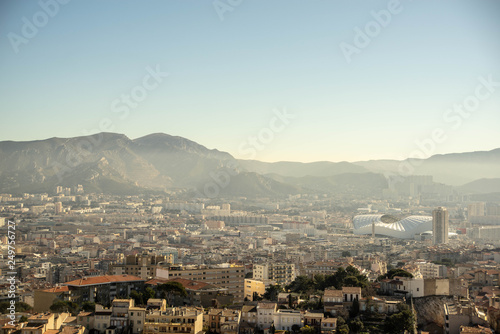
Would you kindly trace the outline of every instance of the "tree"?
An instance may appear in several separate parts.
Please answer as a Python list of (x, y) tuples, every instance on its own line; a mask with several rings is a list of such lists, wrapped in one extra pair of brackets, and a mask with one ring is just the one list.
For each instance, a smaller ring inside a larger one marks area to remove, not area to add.
[(300, 330), (301, 329), (299, 325), (295, 324), (291, 326), (291, 328), (294, 333), (298, 333)]
[(385, 278), (392, 279), (397, 276), (413, 278), (413, 275), (410, 273), (400, 268), (395, 268), (390, 270), (384, 275), (379, 276), (378, 280), (387, 279)]
[(356, 276), (349, 276), (344, 280), (344, 284), (342, 285), (349, 287), (353, 287), (360, 286), (361, 284), (361, 283)]
[(343, 256), (341, 257), (351, 257), (351, 253), (348, 251), (343, 251), (341, 255)]
[(406, 331), (412, 331), (414, 324), (415, 320), (413, 312), (409, 309), (405, 309), (405, 310), (387, 317), (384, 324), (384, 328), (386, 333), (392, 334), (396, 334), (403, 333)]
[(29, 311), (33, 309), (33, 307), (28, 304), (24, 302), (20, 302), (16, 303), (16, 311), (21, 312), (25, 312)]
[(56, 300), (50, 307), (50, 310), (53, 312), (58, 313), (62, 313), (66, 311), (67, 311), (68, 307), (67, 303), (64, 301), (60, 300)]
[(364, 325), (362, 321), (358, 318), (351, 320), (348, 326), (350, 330), (350, 332), (355, 333), (359, 333), (364, 329)]
[(24, 315), (23, 315), (19, 318), (18, 323), (20, 323), (27, 322), (28, 320), (28, 318)]
[(317, 290), (325, 290), (326, 286), (326, 282), (325, 277), (323, 274), (317, 274), (315, 275), (314, 276), (314, 283)]
[(351, 318), (356, 317), (359, 313), (360, 309), (360, 305), (358, 300), (356, 298), (352, 303), (352, 305), (349, 313)]
[(60, 300), (56, 300), (50, 307), (50, 310), (55, 313), (63, 313), (67, 312), (73, 314), (73, 315), (77, 314), (79, 310), (79, 306), (77, 303), (73, 302)]
[(253, 292), (252, 299), (254, 301), (259, 301), (263, 299), (264, 298), (257, 293), (258, 292)]
[(95, 304), (96, 303), (87, 301), (83, 303), (82, 304), (82, 310), (86, 312), (91, 312), (95, 310)]
[(292, 292), (301, 293), (307, 293), (311, 292), (315, 290), (315, 284), (313, 280), (307, 276), (303, 275), (296, 277), (296, 279), (286, 287)]
[(275, 285), (273, 284), (268, 287), (267, 287), (263, 296), (264, 299), (266, 299), (270, 301), (277, 301), (279, 293), (284, 291), (280, 284)]
[[(16, 305), (16, 312), (24, 312), (29, 311), (33, 308), (28, 304), (23, 302), (17, 302)], [(0, 302), (0, 313), (5, 314), (9, 312), (8, 309), (11, 305), (9, 301), (3, 301), (5, 302)]]
[(349, 326), (346, 324), (342, 324), (344, 325), (337, 326), (337, 332), (340, 334), (349, 334), (350, 332)]
[(130, 293), (130, 298), (134, 299), (136, 305), (143, 305), (143, 294), (135, 290), (132, 290)]
[(372, 284), (367, 284), (362, 290), (362, 295), (366, 297), (372, 297), (376, 295), (376, 293), (375, 289)]
[(345, 270), (348, 276), (356, 276), (360, 275), (360, 273), (358, 269), (351, 265), (349, 265)]
[(149, 299), (155, 298), (156, 293), (155, 292), (151, 287), (146, 287), (143, 293), (143, 300), (146, 304)]
[(316, 334), (316, 329), (307, 325), (301, 328), (300, 329), (301, 334)]
[(172, 305), (174, 296), (178, 296), (185, 297), (187, 296), (187, 292), (183, 285), (178, 282), (173, 282), (171, 281), (158, 285), (158, 290), (164, 293), (165, 294), (165, 298), (167, 302), (170, 307)]

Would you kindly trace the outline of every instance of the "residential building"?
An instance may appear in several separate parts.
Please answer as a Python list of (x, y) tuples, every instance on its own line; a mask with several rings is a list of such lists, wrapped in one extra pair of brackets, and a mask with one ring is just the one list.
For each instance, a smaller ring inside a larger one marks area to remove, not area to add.
[(431, 278), (442, 278), (446, 277), (447, 271), (447, 267), (444, 265), (438, 265), (434, 263), (430, 262), (417, 262), (416, 264), (418, 267), (421, 274), (424, 279)]
[(171, 301), (175, 305), (181, 305), (200, 306), (206, 308), (214, 306), (214, 302), (221, 305), (232, 304), (234, 300), (234, 296), (228, 293), (228, 289), (216, 286), (205, 282), (185, 279), (179, 277), (172, 279), (152, 279), (144, 284), (154, 286), (168, 282), (176, 282), (181, 284), (186, 290), (187, 295), (183, 297), (181, 296), (175, 296), (175, 300)]
[(265, 283), (262, 281), (251, 279), (245, 279), (244, 282), (244, 297), (246, 300), (253, 301), (254, 299), (254, 295), (261, 296), (263, 296), (265, 292), (266, 288)]
[(295, 271), (295, 265), (290, 263), (276, 263), (271, 262), (264, 264), (254, 264), (253, 269), (253, 279), (263, 281), (267, 285), (271, 283), (276, 284), (285, 285), (289, 284), (294, 281), (296, 276)]
[(480, 325), (489, 327), (488, 321), (479, 317), (477, 309), (474, 304), (466, 300), (461, 300), (457, 299), (452, 303), (448, 303), (443, 305), (444, 309), (444, 334), (451, 334), (460, 333), (461, 326), (474, 325)]
[(155, 277), (157, 268), (163, 264), (174, 263), (173, 255), (166, 256), (168, 255), (135, 254), (137, 255), (130, 255), (125, 258), (125, 264), (115, 264), (110, 267), (110, 269), (113, 275), (133, 275), (141, 278), (145, 280)]
[(50, 307), (56, 300), (69, 301), (74, 301), (74, 298), (68, 286), (58, 286), (49, 289), (35, 290), (34, 295), (34, 312), (50, 312)]
[(342, 290), (328, 289), (327, 288), (324, 292), (323, 298), (324, 312), (328, 312), (333, 315), (337, 314), (337, 313), (339, 309), (343, 309), (343, 295)]
[(274, 325), (276, 330), (281, 330), (290, 331), (294, 330), (298, 326), (298, 328), (303, 327), (302, 314), (300, 310), (278, 309), (273, 315), (273, 319)]
[(336, 333), (337, 323), (337, 318), (324, 318), (321, 324), (321, 332), (324, 333)]
[(412, 296), (416, 298), (417, 297), (424, 297), (424, 279), (420, 278), (401, 277), (397, 276), (392, 279), (386, 279), (381, 281), (381, 293), (388, 295), (398, 295), (408, 297)]
[(101, 305), (96, 305), (96, 308), (94, 314), (94, 327), (90, 329), (92, 329), (96, 330), (100, 333), (106, 333), (106, 328), (110, 327), (112, 312), (112, 310), (103, 308)]
[(273, 322), (274, 313), (275, 313), (277, 309), (277, 305), (276, 303), (264, 302), (259, 302), (257, 306), (257, 324), (259, 328), (263, 330), (270, 327)]
[(241, 310), (240, 333), (245, 334), (253, 334), (257, 325), (257, 307), (253, 305), (243, 305)]
[(157, 278), (162, 278), (171, 279), (180, 278), (207, 283), (222, 288), (227, 289), (227, 293), (234, 295), (234, 302), (242, 302), (244, 299), (244, 285), (245, 267), (236, 265), (222, 264), (224, 265), (206, 266), (171, 266), (167, 269), (157, 269)]
[(150, 311), (153, 310), (164, 312), (167, 308), (166, 300), (164, 299), (153, 299), (153, 298), (147, 300), (147, 304), (146, 309)]
[(241, 317), (241, 313), (239, 310), (229, 309), (219, 309), (215, 308), (207, 311), (207, 312), (204, 316), (204, 325), (212, 332), (222, 334), (238, 334)]
[(63, 285), (68, 287), (70, 291), (72, 300), (78, 303), (82, 303), (86, 301), (94, 302), (109, 306), (113, 300), (117, 297), (124, 297), (129, 296), (132, 290), (141, 290), (144, 285), (144, 280), (138, 277), (129, 275), (103, 275), (105, 276), (84, 277), (80, 279), (64, 283)]
[(192, 307), (175, 307), (173, 308), (167, 308), (167, 310), (163, 312), (159, 311), (153, 311), (147, 314), (146, 314), (143, 334), (160, 334), (158, 333), (167, 334), (196, 334), (202, 331), (203, 325), (203, 309)]
[(313, 277), (318, 274), (329, 275), (334, 274), (338, 268), (342, 267), (344, 268), (348, 266), (348, 264), (340, 262), (330, 262), (316, 261), (318, 262), (313, 262), (305, 264), (301, 267), (301, 274), (304, 274), (310, 277)]
[(315, 313), (306, 311), (303, 316), (303, 324), (304, 326), (308, 326), (316, 329), (317, 333), (321, 333), (322, 323), (323, 322), (325, 318), (323, 313)]
[(50, 330), (58, 332), (62, 328), (64, 321), (71, 315), (68, 313), (63, 313), (59, 314), (53, 313), (43, 313), (41, 314), (36, 314), (29, 317), (26, 325), (21, 330), (21, 334), (43, 334)]
[(433, 210), (432, 215), (433, 219), (432, 223), (433, 229), (433, 244), (443, 244), (448, 243), (448, 236), (449, 214), (446, 208), (442, 207), (438, 207), (437, 209)]

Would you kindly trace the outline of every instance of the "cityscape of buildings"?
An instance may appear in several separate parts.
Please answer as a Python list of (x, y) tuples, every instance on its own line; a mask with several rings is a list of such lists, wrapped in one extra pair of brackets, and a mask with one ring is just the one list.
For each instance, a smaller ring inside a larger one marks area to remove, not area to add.
[[(87, 193), (82, 186), (71, 188), (57, 186), (52, 193), (14, 195), (0, 194), (1, 247), (4, 260), (0, 269), (5, 280), (15, 273), (15, 302), (26, 309), (15, 312), (16, 322), (12, 323), (6, 306), (2, 331), (6, 334), (100, 333), (104, 334), (141, 333), (216, 333), (221, 334), (289, 332), (297, 333), (311, 328), (318, 333), (343, 333), (360, 319), (367, 332), (384, 331), (384, 322), (406, 310), (414, 315), (412, 326), (422, 333), (439, 329), (447, 333), (463, 333), (468, 328), (498, 330), (500, 322), (499, 299), (500, 249), (499, 203), (475, 202), (462, 199), (421, 201), (401, 194), (397, 200), (356, 197), (344, 202), (338, 197), (311, 195), (291, 196), (276, 201), (273, 209), (268, 208), (270, 199), (233, 198), (189, 201), (183, 199), (183, 194), (122, 196)], [(15, 265), (9, 268), (9, 226), (15, 224)], [(10, 302), (11, 283), (2, 285), (1, 304)], [(344, 272), (348, 279), (340, 283), (334, 280)], [(173, 285), (182, 291), (167, 289)]]

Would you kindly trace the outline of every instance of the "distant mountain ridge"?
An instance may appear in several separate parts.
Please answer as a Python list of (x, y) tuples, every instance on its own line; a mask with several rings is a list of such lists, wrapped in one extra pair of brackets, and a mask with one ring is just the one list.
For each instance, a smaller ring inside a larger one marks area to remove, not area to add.
[(299, 177), (312, 176), (325, 177), (347, 173), (365, 173), (370, 171), (364, 167), (347, 162), (337, 162), (339, 163), (325, 161), (308, 163), (294, 162), (278, 162), (270, 163), (253, 160), (238, 160), (239, 164), (244, 168), (260, 174), (277, 174), (289, 177)]
[(392, 160), (377, 160), (354, 162), (353, 164), (363, 167), (372, 172), (379, 173), (398, 173), (400, 168), (404, 170), (410, 165), (413, 169), (411, 174), (416, 175), (433, 175), (434, 181), (455, 186), (460, 186), (478, 179), (487, 178), (500, 178), (500, 148), (487, 151), (480, 151), (460, 153), (455, 153), (434, 155), (426, 159), (421, 160), (413, 159), (407, 159), (402, 161)]
[[(57, 185), (71, 186), (82, 184), (88, 192), (106, 192), (120, 194), (131, 194), (147, 191), (163, 191), (171, 189), (197, 189), (202, 196), (204, 187), (211, 184), (217, 184), (219, 194), (228, 196), (267, 197), (277, 197), (301, 193), (360, 193), (378, 194), (388, 185), (383, 174), (389, 172), (397, 172), (402, 161), (386, 160), (358, 162), (315, 162), (311, 163), (289, 162), (268, 163), (254, 160), (238, 160), (228, 153), (206, 147), (188, 139), (161, 133), (152, 134), (133, 140), (122, 134), (110, 133), (100, 133), (94, 135), (69, 138), (51, 138), (43, 140), (18, 142), (14, 141), (0, 141), (0, 193), (53, 192)], [(500, 149), (484, 152), (475, 152), (433, 156), (416, 164), (414, 175), (432, 175), (437, 182), (460, 185), (482, 178), (500, 178)], [(488, 188), (488, 181), (478, 181), (461, 189), (475, 193), (484, 193), (498, 190), (497, 181)], [(230, 175), (230, 182), (223, 182), (217, 179), (221, 175)]]

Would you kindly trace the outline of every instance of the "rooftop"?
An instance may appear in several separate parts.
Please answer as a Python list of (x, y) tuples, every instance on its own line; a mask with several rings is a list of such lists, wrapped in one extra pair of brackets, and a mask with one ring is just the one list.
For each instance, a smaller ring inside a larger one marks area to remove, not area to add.
[(68, 282), (63, 283), (64, 285), (69, 286), (86, 286), (93, 285), (108, 284), (122, 282), (139, 282), (144, 280), (139, 277), (130, 275), (104, 275), (102, 276), (86, 277), (76, 280)]

